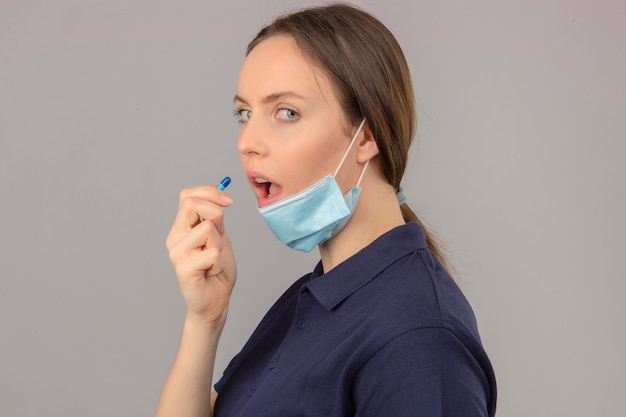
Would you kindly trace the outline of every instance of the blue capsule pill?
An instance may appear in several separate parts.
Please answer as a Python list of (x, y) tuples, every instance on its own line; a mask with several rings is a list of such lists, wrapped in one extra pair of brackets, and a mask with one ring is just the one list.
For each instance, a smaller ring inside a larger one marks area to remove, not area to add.
[(230, 184), (231, 180), (231, 178), (227, 176), (217, 185), (218, 190), (222, 191)]

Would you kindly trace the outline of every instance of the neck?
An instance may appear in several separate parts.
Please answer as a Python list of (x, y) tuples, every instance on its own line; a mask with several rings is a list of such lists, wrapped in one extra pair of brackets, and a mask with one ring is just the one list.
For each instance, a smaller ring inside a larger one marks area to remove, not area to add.
[(361, 194), (356, 208), (350, 220), (346, 225), (336, 236), (319, 246), (320, 254), (325, 273), (329, 271), (336, 266), (358, 252), (386, 232), (405, 223), (393, 187), (385, 182), (375, 181), (367, 181), (368, 175), (363, 181)]

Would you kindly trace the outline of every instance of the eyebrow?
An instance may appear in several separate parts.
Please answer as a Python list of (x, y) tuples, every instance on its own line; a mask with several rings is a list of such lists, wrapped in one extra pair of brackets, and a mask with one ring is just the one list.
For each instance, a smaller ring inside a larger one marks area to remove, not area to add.
[[(281, 99), (290, 98), (294, 98), (304, 100), (304, 97), (293, 92), (287, 91), (281, 92), (273, 93), (267, 96), (262, 99), (262, 103), (265, 104), (277, 101)], [(240, 102), (244, 104), (250, 104), (246, 100), (239, 96), (235, 94), (233, 101), (236, 102)]]

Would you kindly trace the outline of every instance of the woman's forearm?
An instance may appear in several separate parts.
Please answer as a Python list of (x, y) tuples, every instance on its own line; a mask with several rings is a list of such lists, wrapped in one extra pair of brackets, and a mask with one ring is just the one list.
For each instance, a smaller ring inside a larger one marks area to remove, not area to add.
[(156, 413), (156, 417), (168, 417), (172, 416), (183, 417), (210, 416), (212, 406), (211, 401), (212, 379), (216, 352), (223, 325), (215, 327), (208, 327), (191, 319), (188, 315), (185, 322), (179, 348), (161, 394)]

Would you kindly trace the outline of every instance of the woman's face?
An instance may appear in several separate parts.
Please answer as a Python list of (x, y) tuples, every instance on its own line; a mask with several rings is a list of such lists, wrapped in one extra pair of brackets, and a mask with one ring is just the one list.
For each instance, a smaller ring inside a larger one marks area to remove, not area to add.
[[(342, 110), (328, 79), (303, 56), (294, 40), (287, 37), (272, 37), (258, 44), (249, 54), (242, 65), (237, 92), (234, 102), (241, 124), (238, 145), (243, 169), (258, 199), (258, 206), (262, 207), (295, 194), (335, 171), (350, 142)], [(336, 178), (344, 193), (356, 184), (362, 165), (357, 165), (353, 147)]]

